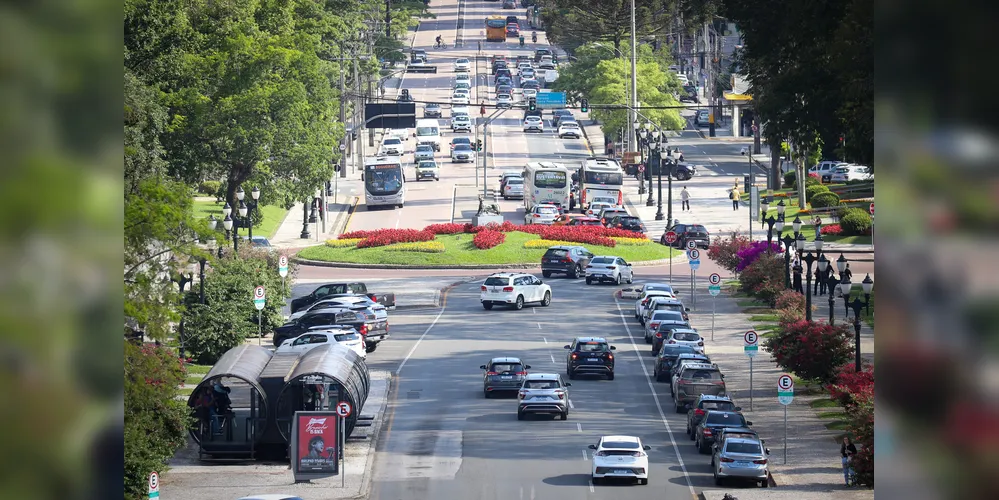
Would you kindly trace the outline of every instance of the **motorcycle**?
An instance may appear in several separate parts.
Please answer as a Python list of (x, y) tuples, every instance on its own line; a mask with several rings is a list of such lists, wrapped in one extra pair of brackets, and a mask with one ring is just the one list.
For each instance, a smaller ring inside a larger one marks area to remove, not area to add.
[(537, 43), (538, 38), (536, 33), (532, 33), (532, 43)]
[(524, 47), (525, 43), (525, 38), (522, 34), (519, 38), (519, 45), (522, 47)]

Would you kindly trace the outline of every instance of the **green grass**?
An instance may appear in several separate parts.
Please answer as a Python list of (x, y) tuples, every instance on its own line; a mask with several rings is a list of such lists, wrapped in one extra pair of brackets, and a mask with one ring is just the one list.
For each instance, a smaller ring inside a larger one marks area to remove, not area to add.
[(830, 430), (834, 430), (843, 431), (849, 430), (850, 426), (850, 422), (843, 420), (839, 420), (825, 424), (825, 427)]
[(824, 412), (818, 412), (817, 416), (822, 419), (826, 419), (843, 420), (848, 418), (847, 412), (843, 411), (826, 411)]
[[(258, 206), (259, 210), (254, 216), (255, 221), (262, 215), (263, 219), (258, 224), (254, 226), (254, 233), (258, 236), (262, 235), (272, 239), (278, 227), (285, 217), (288, 211), (280, 206), (268, 205)], [(217, 203), (213, 201), (203, 200), (194, 200), (194, 218), (206, 218), (210, 215), (214, 215), (218, 219), (222, 220), (222, 209), (225, 203)], [(241, 228), (239, 233), (243, 236), (247, 236), (247, 229)]]
[[(423, 265), (452, 265), (456, 264), (477, 265), (522, 264), (539, 264), (546, 248), (528, 249), (523, 247), (524, 242), (539, 238), (537, 235), (519, 232), (506, 233), (506, 242), (489, 250), (479, 250), (472, 244), (473, 234), (439, 235), (435, 239), (445, 245), (445, 253), (425, 253), (394, 250), (392, 246), (359, 249), (354, 247), (344, 248), (335, 248), (323, 245), (304, 249), (297, 255), (304, 259), (333, 262)], [(582, 245), (597, 255), (616, 255), (633, 262), (663, 259), (681, 252), (655, 243), (647, 245), (639, 246), (619, 245), (613, 248), (594, 245)]]
[(193, 393), (194, 387), (189, 387), (191, 388), (181, 388), (178, 390), (178, 394), (185, 397), (185, 399), (191, 395)]
[(185, 380), (185, 384), (192, 385), (196, 385), (201, 382), (204, 378), (205, 374), (203, 373), (196, 373), (194, 374), (190, 374), (186, 376)]
[(759, 322), (774, 322), (778, 321), (778, 316), (775, 314), (763, 314), (761, 315), (754, 315), (749, 318), (750, 321)]
[(194, 373), (207, 374), (213, 366), (209, 365), (200, 365), (194, 363), (185, 365), (186, 371), (190, 374)]
[(754, 307), (762, 307), (763, 303), (758, 301), (754, 299), (749, 299), (745, 300), (739, 300), (736, 302), (738, 306), (743, 308)]
[(761, 324), (753, 324), (752, 326), (753, 330), (761, 334), (761, 332), (773, 333), (778, 325), (775, 324), (763, 323)]
[(838, 408), (841, 406), (837, 402), (830, 399), (816, 399), (810, 403), (810, 407), (818, 409), (819, 408)]

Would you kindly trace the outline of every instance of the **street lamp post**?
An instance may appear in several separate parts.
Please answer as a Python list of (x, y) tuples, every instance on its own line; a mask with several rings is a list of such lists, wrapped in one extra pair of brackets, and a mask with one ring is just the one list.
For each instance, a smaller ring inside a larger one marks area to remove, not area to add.
[(779, 235), (782, 232), (784, 224), (783, 220), (775, 216), (769, 216), (763, 220), (768, 229), (767, 234), (767, 243), (768, 253), (770, 250), (770, 246), (772, 242), (775, 226)]
[(870, 315), (870, 298), (874, 283), (872, 279), (868, 273), (865, 278), (862, 282), (862, 286), (863, 292), (865, 296), (865, 305), (868, 315)]
[[(246, 205), (248, 210), (247, 212), (246, 225), (248, 229), (248, 237), (252, 244), (253, 218), (253, 214), (258, 206), (258, 202), (261, 192), (258, 187), (254, 187), (251, 191), (251, 199), (246, 201)], [(240, 202), (244, 202), (245, 194), (241, 186), (236, 193), (237, 198)]]
[(653, 142), (658, 144), (659, 138), (659, 130), (652, 130), (650, 134), (649, 148), (650, 152), (649, 156), (650, 160), (647, 168), (648, 174), (648, 197), (646, 203), (647, 207), (655, 206), (655, 201), (653, 195), (652, 177), (650, 168), (654, 163), (661, 171), (661, 154), (657, 148), (652, 147)]
[(645, 186), (645, 176), (647, 175), (651, 176), (649, 161), (648, 145), (649, 131), (643, 128), (639, 130), (638, 140), (644, 166), (646, 170), (638, 175), (639, 183), (639, 195), (643, 195), (646, 193)]
[[(807, 321), (812, 321), (811, 294), (811, 284), (812, 264), (818, 260), (813, 253), (810, 252), (800, 259), (804, 261), (807, 266), (805, 270), (806, 274), (806, 284), (805, 288), (806, 296), (805, 315)], [(800, 265), (798, 265), (799, 271), (800, 269)]]
[(761, 206), (761, 215), (760, 217), (761, 221), (761, 227), (765, 227), (762, 224), (766, 224), (766, 218), (768, 214), (770, 205), (772, 201), (771, 196), (762, 197), (760, 204)]
[(785, 282), (786, 288), (791, 288), (790, 263), (790, 252), (791, 246), (795, 244), (795, 238), (789, 234), (783, 237), (780, 241), (784, 244), (785, 252)]
[(827, 290), (829, 295), (828, 299), (829, 313), (829, 321), (830, 325), (834, 325), (834, 319), (835, 299), (836, 295), (835, 291), (839, 290), (839, 280), (830, 268), (830, 272), (826, 282)]
[(662, 199), (662, 175), (664, 163), (669, 167), (667, 175), (667, 180), (669, 185), (668, 192), (668, 201), (670, 216), (670, 221), (672, 221), (672, 178), (673, 168), (675, 161), (667, 148), (667, 158), (663, 159), (661, 149), (661, 143), (657, 143), (657, 150), (659, 151), (658, 176), (658, 194), (657, 211), (655, 215), (655, 220), (660, 221), (664, 219)]
[(841, 254), (836, 261), (837, 270), (839, 271), (841, 279), (839, 286), (841, 295), (844, 301), (844, 311), (845, 309), (844, 317), (848, 317), (849, 313), (849, 297), (851, 292), (852, 284), (849, 277), (844, 274), (848, 261), (842, 253)]
[(309, 210), (308, 203), (303, 201), (303, 223), (302, 230), (300, 234), (300, 238), (305, 239), (311, 238), (311, 236), (308, 225), (309, 223), (309, 217), (308, 219)]

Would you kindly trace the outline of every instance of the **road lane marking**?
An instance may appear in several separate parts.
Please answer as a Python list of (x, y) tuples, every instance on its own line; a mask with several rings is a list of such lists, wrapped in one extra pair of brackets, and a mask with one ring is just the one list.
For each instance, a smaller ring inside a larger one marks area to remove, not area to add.
[(577, 422), (577, 430), (578, 432), (582, 432), (581, 423)]
[(394, 375), (399, 376), (402, 370), (412, 355), (413, 355), (420, 344), (431, 330), (437, 323), (446, 309), (446, 301), (444, 301), (441, 309), (432, 322), (418, 339), (402, 361), (396, 371)]
[[(682, 458), (669, 422), (666, 418), (651, 378), (644, 362), (643, 358), (639, 364), (644, 374), (648, 386), (650, 390), (658, 412), (666, 429), (675, 452), (678, 461), (691, 494), (694, 498), (698, 497), (693, 487), (692, 482)], [(615, 298), (615, 304), (619, 312), (619, 315), (628, 333), (629, 339), (635, 352), (641, 359), (643, 355), (636, 343), (629, 324), (624, 314), (619, 301)]]
[(542, 327), (540, 323), (537, 323), (538, 329), (542, 329)]
[(551, 353), (550, 356), (550, 357), (553, 364), (557, 363), (556, 362), (554, 357)]
[(593, 493), (595, 492), (594, 487), (592, 481), (592, 477), (588, 482), (590, 492)]
[(548, 345), (548, 342), (546, 338), (544, 336), (543, 339), (546, 345)]
[(531, 485), (530, 496), (530, 500), (535, 500), (535, 489), (534, 485)]
[(589, 460), (589, 458), (587, 454), (587, 450), (583, 448), (582, 453), (584, 460)]
[(573, 403), (571, 399), (568, 399), (568, 404), (571, 410), (575, 408)]

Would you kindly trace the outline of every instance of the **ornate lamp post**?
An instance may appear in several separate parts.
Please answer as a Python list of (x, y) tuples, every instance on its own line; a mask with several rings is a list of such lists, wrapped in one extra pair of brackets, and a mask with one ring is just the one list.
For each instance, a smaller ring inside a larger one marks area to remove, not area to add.
[(783, 237), (780, 241), (784, 244), (785, 254), (785, 284), (786, 288), (791, 288), (790, 263), (790, 252), (791, 246), (795, 244), (795, 238), (789, 234)]
[(874, 283), (874, 282), (868, 273), (865, 278), (862, 282), (862, 286), (863, 292), (865, 296), (865, 305), (868, 315), (870, 315), (870, 298)]
[[(770, 196), (762, 197), (761, 204), (761, 224), (764, 224), (772, 200)], [(778, 214), (778, 219), (781, 216)]]
[(845, 317), (849, 316), (849, 307), (848, 303), (852, 285), (850, 278), (844, 275), (848, 261), (842, 253), (841, 254), (836, 261), (837, 270), (839, 271), (841, 280), (839, 284), (840, 292), (844, 301)]
[(834, 314), (836, 291), (838, 291), (840, 282), (833, 271), (830, 268), (830, 272), (826, 282), (828, 294), (829, 320), (830, 325), (834, 325)]
[[(648, 174), (648, 197), (645, 204), (650, 207), (655, 205), (655, 201), (653, 195), (651, 168), (654, 163), (661, 172), (661, 158), (657, 147), (653, 149), (652, 143), (656, 143), (658, 147), (659, 135), (658, 130), (653, 130), (649, 132), (650, 139), (649, 143), (650, 159), (647, 170)], [(656, 152), (656, 158), (653, 158), (653, 151)]]
[(639, 183), (639, 190), (638, 194), (642, 195), (646, 193), (645, 184), (645, 176), (647, 175), (651, 176), (651, 171), (649, 170), (648, 153), (648, 130), (643, 128), (638, 131), (638, 136), (640, 151), (642, 154), (643, 163), (645, 164), (645, 172), (638, 175)]
[[(253, 217), (253, 213), (258, 207), (258, 202), (261, 192), (258, 187), (254, 187), (251, 192), (251, 199), (247, 201), (246, 205), (247, 209), (246, 213), (245, 224), (248, 229), (248, 237), (252, 245)], [(236, 193), (237, 198), (240, 202), (240, 214), (244, 216), (243, 203), (245, 197), (245, 193), (241, 186)]]
[(672, 177), (675, 161), (667, 147), (667, 158), (662, 158), (662, 144), (657, 142), (657, 150), (659, 151), (658, 178), (658, 202), (657, 211), (655, 215), (655, 220), (659, 221), (664, 219), (662, 199), (662, 176), (664, 164), (668, 167), (667, 178), (669, 186), (668, 188), (670, 220), (672, 221)]

